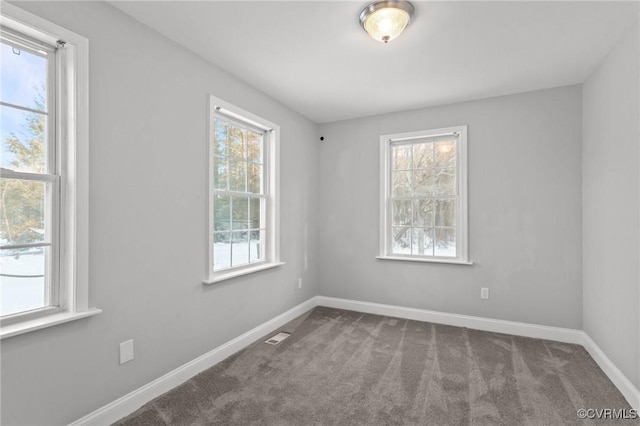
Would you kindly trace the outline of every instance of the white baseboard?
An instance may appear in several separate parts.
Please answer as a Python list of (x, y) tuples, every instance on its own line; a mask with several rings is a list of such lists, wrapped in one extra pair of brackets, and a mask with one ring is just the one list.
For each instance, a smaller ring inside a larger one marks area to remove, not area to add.
[(74, 422), (70, 426), (91, 425), (108, 425), (132, 413), (143, 405), (186, 381), (197, 374), (211, 367), (248, 346), (255, 341), (315, 307), (320, 306), (395, 317), (467, 328), (582, 345), (633, 407), (640, 410), (640, 392), (622, 373), (586, 333), (580, 330), (570, 329), (479, 317), (367, 302), (321, 296), (315, 296), (278, 316), (201, 356)]
[(260, 338), (274, 331), (288, 322), (298, 317), (316, 306), (315, 297), (304, 302), (236, 338), (185, 364), (149, 383), (110, 403), (80, 419), (74, 422), (69, 426), (92, 425), (109, 425), (132, 413), (146, 403), (163, 394), (188, 380), (199, 373), (211, 367), (248, 346)]
[(413, 308), (358, 301), (321, 296), (317, 296), (317, 305), (335, 308), (421, 321), (469, 328), (479, 330), (543, 339), (576, 344), (583, 344), (583, 332), (579, 330), (539, 325), (510, 321), (456, 314)]
[(587, 351), (598, 365), (605, 373), (623, 395), (632, 407), (640, 411), (640, 390), (635, 387), (630, 381), (617, 367), (591, 338), (588, 334), (584, 333), (584, 341), (583, 345)]

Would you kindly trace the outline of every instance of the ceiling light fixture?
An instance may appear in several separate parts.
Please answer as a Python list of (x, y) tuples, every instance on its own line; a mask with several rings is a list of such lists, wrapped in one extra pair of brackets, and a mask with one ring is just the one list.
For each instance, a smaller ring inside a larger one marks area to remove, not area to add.
[(412, 19), (414, 12), (414, 7), (410, 2), (402, 0), (384, 0), (367, 5), (361, 12), (359, 18), (360, 23), (364, 30), (375, 40), (387, 43), (400, 35)]

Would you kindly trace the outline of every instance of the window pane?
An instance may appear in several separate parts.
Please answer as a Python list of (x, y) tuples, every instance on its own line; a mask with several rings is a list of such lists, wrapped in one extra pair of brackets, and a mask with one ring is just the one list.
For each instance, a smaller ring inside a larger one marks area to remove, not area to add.
[(248, 184), (247, 191), (253, 193), (262, 193), (262, 172), (263, 166), (259, 164), (253, 163), (248, 163)]
[(0, 307), (2, 316), (40, 308), (48, 306), (47, 293), (45, 275), (47, 259), (49, 249), (42, 247), (37, 248), (0, 250)]
[(228, 155), (237, 159), (245, 159), (245, 146), (246, 130), (240, 128), (235, 126), (231, 125), (229, 129), (229, 134)]
[(433, 142), (428, 142), (426, 143), (416, 143), (413, 148), (413, 169), (433, 168)]
[(249, 197), (232, 197), (232, 229), (236, 230), (239, 229), (248, 229)]
[(392, 145), (392, 170), (407, 170), (411, 169), (412, 162), (411, 160), (412, 156), (411, 154), (412, 148), (410, 144), (405, 145)]
[(214, 230), (216, 231), (231, 230), (231, 197), (227, 196), (216, 195), (214, 199)]
[(258, 198), (250, 198), (249, 227), (251, 229), (257, 229), (262, 228), (261, 217), (262, 216), (261, 209), (262, 199)]
[(251, 131), (247, 131), (247, 144), (246, 148), (248, 161), (258, 163), (263, 163), (263, 155), (262, 151), (263, 143), (263, 134), (257, 133)]
[(401, 226), (405, 225), (410, 227), (412, 220), (412, 200), (394, 200), (392, 206), (393, 210), (392, 215), (392, 225)]
[(12, 46), (3, 40), (0, 47), (0, 87), (0, 100), (17, 105), (46, 112), (47, 59), (20, 48)]
[(436, 215), (435, 226), (447, 226), (451, 227), (455, 226), (456, 210), (456, 204), (455, 200), (438, 200), (436, 203)]
[(411, 227), (392, 227), (392, 240), (393, 238), (392, 252), (398, 254), (411, 254)]
[(440, 169), (442, 170), (437, 170), (435, 178), (436, 192), (439, 195), (456, 195), (456, 182), (455, 169)]
[(227, 128), (227, 124), (224, 120), (216, 119), (214, 121), (214, 151), (213, 155), (223, 156), (227, 156), (227, 137), (228, 133)]
[(414, 170), (414, 190), (416, 196), (429, 196), (433, 195), (434, 191), (433, 185), (434, 177), (434, 169), (428, 169), (424, 170)]
[(433, 226), (434, 215), (433, 206), (434, 203), (433, 200), (414, 200), (413, 221), (413, 225), (423, 227), (429, 227)]
[(246, 169), (247, 163), (241, 160), (229, 159), (229, 189), (233, 191), (246, 192)]
[(435, 147), (436, 167), (455, 167), (456, 157), (456, 145), (454, 141), (445, 141), (441, 142), (437, 142)]
[(28, 112), (5, 106), (0, 106), (0, 140), (2, 145), (0, 166), (5, 168), (20, 172), (41, 173), (46, 173), (47, 117), (43, 114)]
[(249, 262), (255, 262), (263, 260), (262, 250), (262, 246), (263, 246), (262, 242), (264, 238), (264, 231), (251, 231), (249, 234)]
[(226, 190), (228, 181), (228, 160), (226, 157), (222, 157), (214, 156), (213, 160), (214, 186), (215, 189)]
[(411, 171), (399, 171), (397, 172), (393, 172), (392, 177), (392, 196), (411, 196)]
[(213, 269), (216, 270), (229, 267), (231, 266), (231, 232), (214, 232), (214, 250)]
[(455, 228), (436, 228), (435, 233), (436, 237), (435, 250), (435, 255), (437, 256), (456, 257), (456, 249)]
[(0, 193), (2, 197), (0, 201), (0, 214), (2, 218), (2, 226), (0, 226), (0, 239), (3, 245), (32, 243), (45, 241), (45, 221), (48, 183), (42, 182), (1, 178), (0, 183)]
[(424, 255), (433, 256), (433, 228), (413, 228), (412, 247), (412, 254), (417, 255)]
[(248, 232), (244, 231), (240, 232), (233, 232), (232, 239), (232, 261), (231, 259), (232, 266), (237, 266), (249, 263), (249, 249)]

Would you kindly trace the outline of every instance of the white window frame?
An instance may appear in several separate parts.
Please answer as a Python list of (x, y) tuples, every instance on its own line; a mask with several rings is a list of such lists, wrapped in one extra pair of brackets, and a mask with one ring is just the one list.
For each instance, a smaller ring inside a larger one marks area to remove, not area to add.
[[(214, 96), (210, 95), (208, 122), (209, 167), (208, 182), (208, 228), (207, 268), (203, 284), (210, 284), (280, 266), (284, 264), (280, 259), (279, 210), (279, 188), (280, 184), (279, 163), (280, 126), (272, 122)], [(265, 214), (265, 242), (266, 246), (264, 250), (265, 259), (259, 262), (223, 269), (225, 270), (213, 271), (214, 247), (214, 198), (216, 193), (213, 182), (214, 176), (214, 168), (213, 157), (215, 151), (214, 147), (213, 122), (217, 117), (224, 119), (238, 122), (249, 127), (260, 129), (264, 131), (263, 154), (264, 199), (266, 203)]]
[[(375, 258), (383, 260), (394, 260), (469, 265), (473, 264), (469, 259), (468, 217), (467, 164), (467, 125), (445, 128), (381, 135), (380, 140), (380, 229), (379, 255)], [(456, 257), (422, 255), (392, 254), (391, 217), (391, 158), (391, 147), (394, 142), (409, 142), (429, 138), (436, 138), (453, 134), (458, 134), (458, 139), (456, 153), (456, 181), (457, 191), (456, 234)]]
[[(55, 128), (55, 137), (50, 136), (49, 143), (55, 144), (56, 162), (54, 181), (58, 181), (59, 193), (58, 202), (54, 203), (55, 239), (51, 280), (56, 297), (52, 300), (56, 306), (5, 316), (0, 321), (0, 335), (2, 339), (74, 320), (99, 314), (102, 310), (89, 307), (89, 285), (88, 262), (89, 235), (88, 198), (89, 185), (88, 72), (88, 39), (12, 5), (7, 3), (2, 5), (0, 12), (0, 23), (3, 27), (49, 45), (58, 46), (56, 54), (55, 87), (56, 96), (52, 111), (55, 122), (50, 124)], [(3, 177), (10, 177), (11, 173), (3, 173)]]

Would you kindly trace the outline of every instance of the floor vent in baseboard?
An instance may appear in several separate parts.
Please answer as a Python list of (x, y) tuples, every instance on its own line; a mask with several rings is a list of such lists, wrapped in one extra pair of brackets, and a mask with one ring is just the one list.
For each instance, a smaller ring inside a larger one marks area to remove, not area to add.
[(290, 333), (285, 332), (281, 332), (276, 335), (272, 337), (264, 342), (272, 345), (276, 345), (284, 340), (291, 335), (290, 334)]

